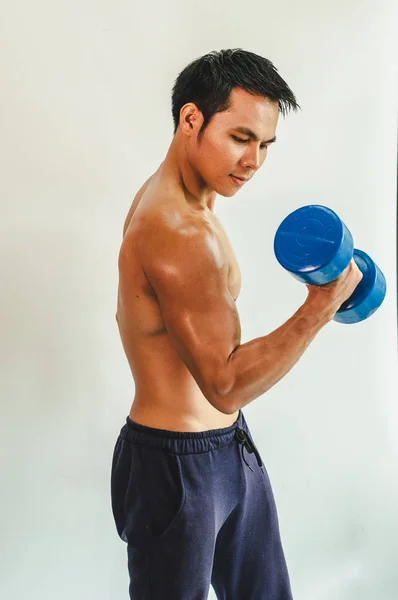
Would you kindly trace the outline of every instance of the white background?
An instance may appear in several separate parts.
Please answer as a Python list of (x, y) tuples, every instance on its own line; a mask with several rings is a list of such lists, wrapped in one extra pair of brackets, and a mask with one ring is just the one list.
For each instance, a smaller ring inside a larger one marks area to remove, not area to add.
[(277, 144), (270, 149), (265, 165), (252, 182), (230, 199), (218, 196), (215, 211), (225, 226), (241, 266), (243, 286), (238, 302), (243, 342), (268, 333), (288, 319), (304, 300), (307, 290), (280, 267), (273, 254), (273, 233), (286, 214), (304, 204), (319, 203), (332, 207), (350, 228), (356, 245), (370, 254), (385, 274), (389, 289), (384, 304), (369, 320), (357, 325), (329, 324), (323, 329), (291, 372), (277, 385), (243, 410), (269, 473), (277, 502), (282, 536), (295, 600), (396, 600), (398, 592), (398, 416), (396, 292), (396, 223), (398, 2), (394, 1), (312, 0), (275, 2), (257, 1), (146, 2), (73, 0), (2, 3), (0, 21), (1, 239), (1, 427), (0, 596), (8, 600), (121, 600), (128, 597), (127, 546), (118, 538), (111, 513), (109, 482), (112, 451), (134, 395), (134, 386), (118, 335), (116, 320), (117, 260), (124, 220), (134, 193), (163, 159), (172, 138), (171, 86), (185, 64), (211, 50), (240, 47), (271, 59), (295, 93), (303, 111), (279, 120)]

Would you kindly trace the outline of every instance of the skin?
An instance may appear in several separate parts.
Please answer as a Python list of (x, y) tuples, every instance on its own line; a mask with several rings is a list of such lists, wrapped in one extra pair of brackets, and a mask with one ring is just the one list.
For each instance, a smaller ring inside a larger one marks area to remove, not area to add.
[[(226, 111), (214, 115), (203, 135), (197, 139), (204, 117), (195, 104), (189, 102), (180, 110), (180, 123), (163, 162), (136, 194), (125, 221), (118, 263), (119, 269), (118, 303), (116, 317), (123, 346), (135, 384), (135, 393), (129, 415), (132, 420), (147, 426), (176, 431), (200, 431), (230, 426), (236, 419), (239, 411), (226, 413), (217, 405), (215, 387), (231, 352), (240, 344), (240, 324), (235, 302), (240, 292), (241, 280), (240, 270), (231, 245), (221, 224), (213, 212), (216, 196), (232, 197), (242, 189), (230, 177), (230, 173), (251, 179), (264, 163), (269, 145), (275, 137), (278, 120), (278, 104), (264, 97), (254, 96), (239, 88), (231, 91), (231, 107)], [(238, 131), (237, 127), (250, 128), (259, 139), (255, 140)]]
[[(231, 109), (215, 116), (202, 138), (198, 135), (204, 118), (192, 102), (183, 107), (180, 114), (180, 123), (165, 160), (139, 191), (131, 207), (125, 223), (123, 240), (119, 256), (119, 285), (117, 319), (122, 341), (135, 383), (135, 395), (130, 413), (132, 419), (144, 425), (178, 431), (200, 431), (228, 426), (236, 420), (239, 410), (263, 394), (288, 373), (320, 330), (331, 320), (340, 306), (352, 293), (363, 276), (353, 260), (336, 280), (320, 287), (307, 285), (308, 295), (303, 305), (284, 323), (273, 332), (241, 344), (240, 324), (235, 302), (240, 290), (240, 271), (228, 238), (213, 211), (216, 194), (231, 197), (239, 189), (230, 174), (251, 178), (264, 162), (267, 147), (275, 136), (278, 115), (277, 106), (267, 99), (250, 96), (242, 90), (233, 90)], [(254, 139), (235, 135), (241, 125), (254, 131)]]

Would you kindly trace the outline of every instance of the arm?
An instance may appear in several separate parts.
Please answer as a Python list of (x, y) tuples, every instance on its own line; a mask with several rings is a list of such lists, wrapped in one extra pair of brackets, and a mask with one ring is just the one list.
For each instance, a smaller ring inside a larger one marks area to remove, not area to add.
[(249, 403), (268, 390), (292, 368), (318, 332), (334, 315), (326, 308), (322, 311), (306, 301), (289, 320), (269, 335), (252, 340), (245, 344), (240, 344), (241, 332), (239, 318), (236, 307), (227, 287), (227, 267), (223, 261), (216, 237), (206, 223), (192, 220), (190, 228), (186, 223), (178, 228), (163, 223), (147, 228), (138, 247), (142, 264), (147, 277), (155, 292), (169, 337), (179, 355), (191, 373), (204, 395), (215, 408), (226, 414), (231, 414)]
[(319, 306), (311, 305), (308, 298), (301, 307), (281, 326), (266, 336), (257, 338), (237, 347), (227, 359), (227, 370), (230, 374), (229, 387), (221, 391), (221, 395), (226, 406), (231, 405), (237, 408), (242, 408), (272, 387), (291, 370), (319, 331), (334, 317), (329, 307), (321, 312)]

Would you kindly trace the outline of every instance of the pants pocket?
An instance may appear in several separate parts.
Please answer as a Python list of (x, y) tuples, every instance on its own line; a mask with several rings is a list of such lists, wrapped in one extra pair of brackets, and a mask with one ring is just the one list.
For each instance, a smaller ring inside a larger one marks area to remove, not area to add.
[(126, 499), (131, 477), (134, 454), (134, 446), (125, 440), (119, 437), (116, 442), (113, 455), (111, 471), (111, 502), (113, 515), (117, 531), (122, 540), (127, 542), (126, 527), (126, 516), (125, 512), (126, 506)]
[(180, 456), (161, 449), (135, 444), (124, 502), (125, 528), (125, 535), (129, 543), (142, 540), (141, 536), (158, 539), (163, 538), (169, 533), (178, 520), (183, 510), (186, 499), (186, 493)]
[(179, 455), (162, 450), (149, 448), (145, 448), (143, 467), (141, 473), (141, 491), (144, 510), (145, 525), (148, 532), (152, 537), (158, 538), (165, 537), (171, 530), (177, 521), (185, 504), (186, 494), (181, 462)]

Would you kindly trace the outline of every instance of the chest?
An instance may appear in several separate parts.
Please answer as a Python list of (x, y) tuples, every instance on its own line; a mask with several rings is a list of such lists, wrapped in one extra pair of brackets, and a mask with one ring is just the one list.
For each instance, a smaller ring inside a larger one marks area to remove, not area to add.
[(219, 220), (213, 214), (211, 220), (221, 246), (225, 252), (226, 262), (228, 265), (228, 289), (236, 302), (241, 290), (241, 272), (236, 257), (229, 239)]
[[(228, 266), (228, 271), (227, 282), (228, 288), (232, 297), (236, 302), (241, 290), (241, 272), (236, 257), (229, 239), (221, 223), (214, 213), (209, 211), (207, 218), (217, 236), (221, 247), (225, 255), (225, 261)], [(137, 194), (131, 206), (125, 222), (124, 233), (125, 233), (140, 203), (145, 188), (144, 186)]]

